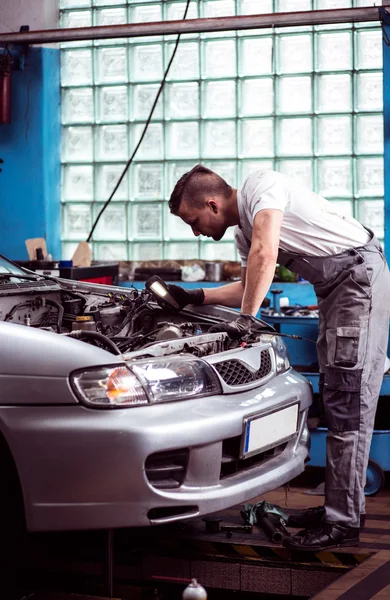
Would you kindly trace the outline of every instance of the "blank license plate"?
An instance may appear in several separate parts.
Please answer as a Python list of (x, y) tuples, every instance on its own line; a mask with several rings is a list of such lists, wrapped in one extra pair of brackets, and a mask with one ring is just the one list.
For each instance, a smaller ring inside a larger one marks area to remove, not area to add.
[(242, 452), (240, 457), (245, 458), (281, 444), (295, 436), (297, 432), (298, 422), (298, 403), (286, 408), (264, 416), (251, 418), (246, 421)]

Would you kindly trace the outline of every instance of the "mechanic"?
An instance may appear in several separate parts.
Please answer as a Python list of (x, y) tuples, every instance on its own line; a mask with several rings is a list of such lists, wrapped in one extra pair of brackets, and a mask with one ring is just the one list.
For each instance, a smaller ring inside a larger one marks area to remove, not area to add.
[(182, 309), (188, 304), (219, 304), (235, 308), (241, 306), (241, 314), (236, 320), (211, 327), (213, 331), (226, 331), (231, 337), (240, 338), (250, 332), (261, 304), (270, 287), (278, 263), (297, 273), (313, 284), (317, 296), (320, 315), (317, 348), (320, 376), (320, 387), (328, 429), (326, 467), (325, 506), (303, 512), (298, 519), (305, 531), (286, 539), (285, 545), (300, 551), (359, 544), (359, 530), (364, 526), (365, 510), (364, 488), (375, 414), (383, 375), (388, 339), (390, 282), (388, 269), (382, 248), (372, 232), (351, 217), (342, 215), (331, 203), (291, 178), (273, 171), (256, 171), (249, 175), (240, 189), (234, 189), (217, 174), (200, 164), (179, 179), (170, 197), (169, 205), (171, 212), (190, 225), (195, 236), (203, 235), (220, 241), (228, 227), (235, 226), (235, 242), (242, 261), (241, 280), (220, 287), (189, 290), (170, 284), (170, 291)]

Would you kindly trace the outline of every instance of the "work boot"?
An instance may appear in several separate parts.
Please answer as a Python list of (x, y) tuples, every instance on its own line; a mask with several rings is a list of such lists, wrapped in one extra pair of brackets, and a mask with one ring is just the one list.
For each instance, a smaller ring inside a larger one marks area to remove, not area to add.
[[(311, 529), (319, 527), (321, 523), (325, 520), (326, 515), (325, 506), (319, 506), (300, 511), (288, 517), (287, 526), (290, 527), (306, 529)], [(365, 514), (360, 514), (360, 529), (363, 529), (365, 526)]]
[(311, 508), (301, 511), (289, 516), (287, 523), (287, 526), (296, 528), (309, 529), (317, 528), (325, 518), (326, 515), (324, 506), (320, 506)]
[(339, 547), (352, 546), (359, 544), (359, 528), (354, 528), (345, 526), (338, 523), (331, 523), (324, 521), (317, 529), (307, 530), (300, 532), (296, 535), (285, 538), (283, 542), (284, 546), (292, 550), (299, 551), (317, 551)]

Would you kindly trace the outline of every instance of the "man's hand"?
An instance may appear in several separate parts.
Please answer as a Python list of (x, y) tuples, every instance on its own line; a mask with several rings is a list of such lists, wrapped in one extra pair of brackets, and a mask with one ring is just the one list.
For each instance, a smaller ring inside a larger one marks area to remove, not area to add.
[(229, 337), (235, 339), (239, 339), (252, 332), (252, 326), (258, 324), (255, 318), (251, 315), (242, 313), (236, 320), (218, 324), (213, 326), (209, 329), (209, 333), (220, 332), (224, 332), (228, 333)]
[(168, 284), (168, 288), (169, 292), (182, 310), (187, 304), (199, 305), (203, 304), (204, 298), (204, 292), (202, 288), (187, 290), (180, 286), (172, 284)]

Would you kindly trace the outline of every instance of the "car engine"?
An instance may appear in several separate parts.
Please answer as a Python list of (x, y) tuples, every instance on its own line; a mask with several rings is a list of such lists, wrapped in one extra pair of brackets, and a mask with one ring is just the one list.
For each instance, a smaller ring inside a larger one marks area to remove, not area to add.
[[(58, 334), (73, 337), (105, 349), (115, 354), (131, 353), (135, 357), (158, 356), (177, 353), (186, 353), (201, 357), (232, 349), (241, 345), (243, 340), (233, 340), (224, 332), (209, 333), (210, 327), (222, 321), (221, 317), (204, 314), (200, 311), (187, 309), (178, 312), (159, 305), (150, 290), (144, 289), (140, 291), (135, 288), (122, 288), (56, 279), (30, 277), (29, 281), (0, 280), (0, 321), (10, 322), (54, 332)], [(253, 334), (247, 343), (259, 340), (259, 334)]]

